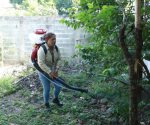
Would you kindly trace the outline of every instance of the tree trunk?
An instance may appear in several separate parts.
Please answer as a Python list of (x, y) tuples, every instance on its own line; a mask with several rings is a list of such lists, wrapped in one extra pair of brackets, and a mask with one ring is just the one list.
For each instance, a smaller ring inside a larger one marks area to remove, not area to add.
[(138, 104), (137, 99), (137, 94), (136, 96), (137, 92), (137, 83), (138, 85), (136, 75), (134, 71), (134, 61), (131, 65), (130, 63), (129, 70), (129, 75), (130, 87), (130, 91), (129, 89), (130, 93), (129, 95), (130, 95), (129, 101), (130, 99), (129, 110), (129, 124), (132, 125), (138, 125), (138, 121), (137, 114), (138, 114), (137, 107), (137, 102)]
[(141, 22), (141, 0), (135, 0), (135, 41), (136, 45), (135, 52), (135, 56), (132, 56), (132, 60), (133, 61), (129, 62), (129, 72), (130, 88), (130, 97), (129, 114), (130, 112), (129, 119), (129, 124), (132, 125), (137, 125), (139, 124), (138, 119), (138, 100), (139, 94), (138, 96), (139, 92), (139, 84), (141, 80), (142, 76), (142, 68), (140, 64), (142, 49), (143, 44), (142, 39)]
[(142, 34), (141, 30), (137, 30), (136, 28), (135, 33), (135, 39), (136, 43), (139, 43), (136, 46), (135, 54), (135, 58), (133, 55), (131, 61), (127, 64), (129, 64), (129, 73), (130, 89), (130, 97), (129, 102), (130, 100), (129, 107), (129, 125), (136, 125), (140, 124), (138, 122), (138, 100), (140, 96), (141, 91), (140, 88), (139, 84), (142, 78), (142, 68), (140, 64), (141, 57), (142, 43)]
[(139, 0), (135, 0), (135, 49), (134, 53), (130, 53), (126, 44), (125, 39), (125, 32), (126, 26), (123, 24), (120, 30), (119, 35), (119, 39), (120, 45), (122, 49), (127, 63), (129, 68), (129, 80), (130, 84), (129, 93), (130, 97), (129, 98), (129, 125), (137, 125), (139, 124), (138, 119), (138, 106), (139, 88), (140, 88), (139, 85), (140, 82), (142, 77), (142, 68), (140, 64), (141, 58), (142, 49), (143, 43), (142, 38), (141, 21), (140, 8), (141, 10), (141, 1)]

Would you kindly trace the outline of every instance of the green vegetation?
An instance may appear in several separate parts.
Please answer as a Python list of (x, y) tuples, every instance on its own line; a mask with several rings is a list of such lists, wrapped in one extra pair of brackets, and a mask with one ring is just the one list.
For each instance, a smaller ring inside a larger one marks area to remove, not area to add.
[[(99, 74), (114, 78), (120, 76), (127, 76), (127, 78), (123, 78), (125, 82), (129, 84), (129, 91), (130, 96), (129, 101), (124, 103), (125, 105), (129, 105), (130, 112), (129, 117), (130, 121), (129, 122), (130, 125), (138, 125), (138, 103), (144, 99), (139, 100), (139, 96), (137, 96), (138, 88), (142, 88), (144, 87), (144, 84), (140, 84), (144, 82), (142, 75), (143, 71), (142, 69), (146, 70), (145, 76), (150, 80), (150, 74), (145, 65), (144, 64), (143, 59), (149, 59), (149, 50), (146, 48), (150, 47), (149, 39), (150, 37), (149, 31), (150, 17), (148, 16), (150, 13), (148, 10), (150, 8), (149, 1), (145, 1), (141, 2), (137, 0), (125, 0), (121, 1), (115, 0), (81, 0), (78, 7), (74, 8), (71, 8), (68, 15), (70, 19), (63, 19), (61, 22), (75, 29), (82, 28), (89, 33), (89, 42), (85, 45), (78, 45), (77, 47), (79, 50), (79, 54), (82, 60), (81, 62), (85, 68), (85, 72), (91, 77)], [(118, 106), (118, 111), (128, 111), (127, 106), (123, 108), (119, 108), (120, 103)], [(102, 85), (99, 85), (99, 88), (96, 89), (100, 89)], [(126, 98), (124, 101), (128, 101)], [(143, 91), (142, 89), (139, 91)]]
[(69, 8), (72, 6), (72, 0), (64, 0), (66, 1), (59, 0), (55, 0), (56, 7), (58, 11), (59, 16), (60, 15), (67, 14), (68, 13), (67, 10)]
[(23, 0), (11, 0), (9, 1), (13, 4), (21, 4)]
[(19, 15), (23, 16), (21, 15), (28, 16), (50, 16), (55, 15), (57, 14), (57, 10), (55, 6), (55, 4), (53, 0), (31, 0), (33, 1), (27, 0), (23, 0), (22, 2), (17, 4), (17, 1), (14, 5), (16, 9), (16, 15), (21, 16)]
[[(120, 121), (120, 125), (124, 123), (134, 125), (130, 123), (132, 122), (136, 125), (137, 120), (150, 124), (147, 120), (150, 115), (149, 108), (149, 101), (145, 98), (148, 94), (144, 97), (143, 96), (144, 91), (149, 87), (150, 74), (146, 69), (142, 61), (144, 59), (150, 60), (149, 52), (150, 44), (150, 10), (149, 1), (145, 0), (140, 7), (141, 12), (140, 19), (142, 18), (141, 23), (139, 21), (140, 27), (135, 27), (134, 21), (136, 23), (134, 11), (135, 9), (134, 0), (79, 0), (67, 0), (62, 2), (61, 0), (38, 0), (32, 1), (24, 0), (20, 6), (15, 6), (23, 10), (25, 15), (55, 15), (58, 13), (69, 17), (61, 21), (61, 22), (74, 29), (83, 28), (89, 35), (87, 44), (81, 45), (77, 45), (78, 52), (74, 57), (80, 57), (80, 61), (75, 68), (77, 70), (74, 74), (70, 67), (69, 73), (61, 74), (69, 84), (81, 87), (89, 88), (90, 95), (80, 93), (70, 92), (64, 90), (61, 95), (61, 98), (65, 104), (64, 108), (58, 109), (52, 104), (52, 112), (47, 114), (41, 104), (31, 103), (31, 101), (39, 100), (36, 102), (39, 102), (43, 99), (40, 99), (42, 94), (37, 92), (33, 100), (29, 93), (31, 93), (30, 89), (24, 88), (17, 93), (22, 96), (21, 101), (15, 101), (13, 106), (20, 109), (17, 113), (6, 114), (3, 110), (0, 114), (1, 124), (7, 124), (12, 123), (25, 125), (26, 124), (33, 124), (37, 125), (46, 124), (58, 125), (56, 124), (73, 125), (77, 124), (98, 125), (117, 124), (116, 122)], [(6, 85), (1, 85), (2, 96), (6, 93), (12, 92), (12, 86), (8, 81)], [(130, 116), (134, 116), (131, 121), (128, 121)], [(146, 76), (142, 78), (142, 72)], [(137, 107), (138, 107), (139, 113), (136, 113)], [(147, 72), (142, 71), (143, 67)], [(65, 66), (67, 67), (68, 63), (66, 62)], [(132, 107), (132, 111), (128, 112)], [(129, 116), (129, 115), (129, 114), (135, 113)], [(138, 116), (138, 114), (142, 115)]]
[(4, 95), (12, 93), (16, 88), (13, 84), (12, 84), (15, 78), (14, 78), (11, 76), (5, 76), (1, 78), (0, 79), (0, 97), (4, 96)]
[[(70, 71), (65, 73), (66, 72), (61, 71), (61, 76), (71, 85), (88, 88), (92, 96), (83, 93), (71, 91), (63, 89), (60, 95), (60, 99), (64, 104), (63, 108), (59, 108), (51, 103), (51, 112), (48, 112), (43, 105), (42, 91), (39, 87), (34, 89), (35, 93), (32, 96), (32, 90), (26, 86), (30, 86), (31, 83), (35, 80), (28, 77), (23, 81), (22, 81), (17, 84), (20, 88), (19, 90), (6, 97), (0, 99), (0, 105), (4, 105), (0, 113), (0, 124), (6, 125), (12, 123), (12, 124), (31, 125), (41, 125), (45, 124), (54, 125), (60, 124), (61, 125), (73, 125), (82, 123), (89, 125), (110, 124), (114, 122), (113, 119), (119, 117), (119, 118), (123, 117), (123, 120), (127, 120), (126, 119), (128, 112), (125, 107), (128, 105), (124, 103), (124, 110), (121, 110), (122, 102), (126, 99), (128, 95), (122, 84), (118, 84), (115, 82), (101, 77), (97, 78), (93, 77), (94, 78), (90, 78), (83, 72), (79, 73)], [(29, 73), (29, 71), (24, 71), (21, 76), (27, 72)], [(51, 89), (51, 96), (53, 92), (53, 88)], [(31, 69), (30, 72), (34, 72)], [(9, 81), (9, 85), (10, 83), (13, 81)], [(11, 101), (8, 99), (11, 98)]]
[[(11, 124), (32, 125), (41, 125), (45, 124), (54, 125), (60, 124), (61, 125), (73, 125), (77, 124), (96, 125), (100, 125), (106, 124), (104, 125), (116, 124), (119, 119), (119, 123), (122, 124), (128, 125), (128, 85), (125, 85), (118, 81), (109, 77), (106, 77), (106, 75), (102, 75), (89, 77), (86, 73), (82, 71), (82, 69), (79, 64), (74, 67), (67, 64), (64, 68), (66, 68), (65, 72), (62, 70), (60, 73), (61, 77), (63, 77), (68, 84), (75, 86), (87, 88), (89, 90), (89, 94), (86, 94), (63, 89), (60, 95), (60, 99), (64, 104), (63, 108), (59, 108), (51, 103), (51, 112), (47, 111), (44, 106), (43, 103), (42, 90), (41, 86), (36, 86), (37, 82), (36, 79), (38, 76), (33, 73), (33, 69), (28, 69), (20, 73), (21, 80), (23, 76), (27, 76), (21, 81), (16, 84), (12, 84), (16, 78), (9, 77), (5, 77), (1, 78), (0, 90), (0, 104), (2, 107), (0, 113), (0, 124), (5, 125)], [(140, 107), (145, 107), (148, 103), (144, 101), (140, 103)], [(149, 112), (147, 109), (145, 118), (149, 118)], [(73, 71), (69, 67), (67, 71), (67, 66), (77, 70)], [(53, 93), (53, 86), (50, 93), (51, 96)], [(34, 88), (30, 87), (34, 84)], [(18, 89), (13, 86), (16, 86), (20, 89)], [(32, 93), (34, 90), (34, 94)]]
[(8, 74), (1, 77), (0, 78), (0, 97), (1, 97), (12, 94), (12, 93), (16, 92), (19, 88), (20, 86), (17, 84), (15, 83), (19, 82), (19, 80), (24, 78), (25, 76), (30, 75), (31, 72), (33, 72), (33, 69), (31, 68), (28, 69), (23, 71), (18, 74), (18, 76), (16, 76), (12, 74)]
[(23, 16), (21, 15), (30, 16), (44, 16), (61, 15), (68, 15), (69, 9), (69, 8), (77, 6), (79, 2), (79, 0), (63, 0), (65, 1), (59, 0), (30, 0), (32, 1), (28, 0), (11, 0), (10, 2), (13, 4), (16, 10), (16, 15), (21, 16), (19, 15)]

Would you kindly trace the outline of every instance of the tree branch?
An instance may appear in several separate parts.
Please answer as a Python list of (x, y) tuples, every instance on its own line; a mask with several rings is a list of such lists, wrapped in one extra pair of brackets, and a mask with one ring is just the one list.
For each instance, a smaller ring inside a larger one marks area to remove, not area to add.
[(123, 24), (121, 28), (120, 27), (119, 36), (119, 42), (124, 54), (125, 58), (128, 64), (129, 62), (130, 64), (132, 57), (131, 59), (131, 54), (129, 53), (128, 48), (126, 44), (124, 38), (125, 40), (125, 30), (126, 28), (124, 24)]

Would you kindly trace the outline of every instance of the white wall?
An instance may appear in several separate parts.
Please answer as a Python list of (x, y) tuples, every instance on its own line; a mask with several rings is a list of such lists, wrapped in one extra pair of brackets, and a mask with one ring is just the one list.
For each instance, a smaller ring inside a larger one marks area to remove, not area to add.
[(60, 17), (12, 17), (6, 17), (8, 16), (2, 17), (1, 15), (0, 20), (0, 35), (1, 33), (0, 40), (0, 54), (3, 56), (0, 56), (1, 63), (6, 64), (26, 63), (28, 63), (30, 59), (30, 54), (32, 49), (33, 43), (29, 38), (29, 34), (32, 33), (35, 29), (39, 28), (43, 28), (50, 32), (52, 32), (56, 34), (57, 38), (57, 44), (64, 58), (71, 58), (75, 51), (75, 48), (76, 40), (80, 39), (84, 39), (85, 32), (84, 34), (84, 32), (80, 30), (76, 30), (76, 31), (71, 28), (67, 27), (67, 26), (60, 23), (59, 24)]
[(150, 61), (144, 59), (144, 62), (149, 70), (150, 72)]

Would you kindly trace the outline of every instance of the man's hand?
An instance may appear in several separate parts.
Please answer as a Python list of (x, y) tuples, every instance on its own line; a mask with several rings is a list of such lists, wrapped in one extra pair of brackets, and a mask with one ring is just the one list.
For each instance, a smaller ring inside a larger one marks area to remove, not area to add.
[(53, 79), (58, 76), (58, 71), (54, 71), (56, 72), (52, 72), (49, 74), (52, 79)]
[(58, 75), (58, 71), (55, 71), (54, 73), (56, 78)]
[(49, 76), (50, 76), (53, 80), (55, 76), (55, 72), (50, 72)]

